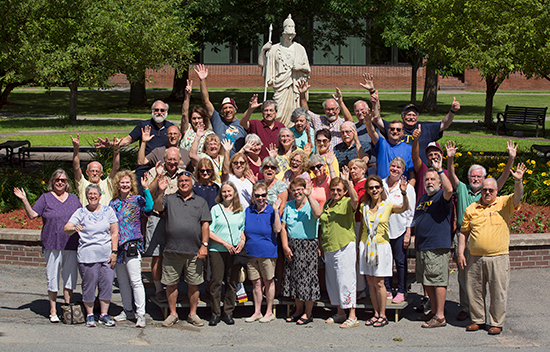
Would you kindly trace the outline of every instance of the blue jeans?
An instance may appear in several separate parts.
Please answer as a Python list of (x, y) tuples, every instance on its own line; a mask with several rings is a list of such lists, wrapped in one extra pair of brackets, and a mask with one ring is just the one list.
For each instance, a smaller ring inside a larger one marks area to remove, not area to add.
[[(405, 232), (402, 235), (395, 239), (390, 239), (390, 245), (392, 249), (393, 259), (395, 262), (398, 281), (398, 293), (405, 293), (408, 272), (407, 271), (407, 261), (406, 254), (407, 250), (403, 247)], [(391, 293), (391, 286), (393, 277), (386, 277), (385, 282), (386, 290)]]

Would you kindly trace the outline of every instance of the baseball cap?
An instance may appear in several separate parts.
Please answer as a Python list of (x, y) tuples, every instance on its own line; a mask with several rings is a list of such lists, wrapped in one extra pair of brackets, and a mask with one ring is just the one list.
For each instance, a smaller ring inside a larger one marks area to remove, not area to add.
[(221, 105), (219, 106), (222, 106), (226, 104), (231, 104), (236, 108), (234, 109), (238, 110), (235, 100), (229, 97), (225, 97), (222, 101)]
[(437, 142), (433, 141), (428, 144), (425, 150), (426, 154), (428, 153), (428, 149), (430, 148), (434, 148), (438, 149), (441, 153), (442, 155), (443, 153), (442, 148), (440, 146)]
[(418, 107), (414, 104), (409, 104), (407, 105), (403, 108), (402, 113), (403, 113), (407, 110), (412, 109), (416, 110), (417, 113), (421, 112), (420, 111)]

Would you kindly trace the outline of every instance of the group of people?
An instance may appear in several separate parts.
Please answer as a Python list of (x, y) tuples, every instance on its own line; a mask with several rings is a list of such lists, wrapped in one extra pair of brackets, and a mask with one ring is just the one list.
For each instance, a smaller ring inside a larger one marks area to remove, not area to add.
[[(234, 324), (233, 313), (243, 267), (252, 285), (255, 313), (244, 321), (266, 323), (275, 319), (272, 306), (276, 295), (295, 299), (295, 310), (285, 321), (302, 325), (312, 322), (314, 304), (325, 290), (337, 311), (325, 323), (338, 323), (342, 329), (359, 326), (355, 311), (357, 299), (368, 290), (375, 314), (364, 324), (375, 327), (387, 326), (386, 303), (402, 303), (407, 296), (407, 249), (415, 235), (417, 281), (422, 283), (431, 303), (431, 313), (420, 317), (425, 328), (446, 326), (444, 307), (453, 240), (459, 269), (461, 321), (471, 315), (470, 331), (479, 330), (485, 322), (485, 284), (491, 285), (490, 333), (501, 333), (506, 303), (508, 272), (509, 215), (519, 206), (523, 191), (523, 164), (512, 171), (516, 154), (516, 144), (508, 142), (509, 161), (498, 181), (487, 177), (484, 167), (473, 164), (468, 173), (468, 184), (459, 181), (454, 170), (455, 144), (447, 143), (447, 170), (443, 169), (443, 151), (437, 142), (461, 106), (455, 98), (448, 113), (441, 122), (418, 123), (419, 109), (411, 103), (403, 108), (401, 120), (385, 121), (380, 118), (380, 106), (372, 75), (364, 74), (360, 85), (370, 93), (370, 105), (362, 99), (354, 103), (355, 123), (340, 90), (323, 102), (324, 116), (310, 111), (307, 100), (308, 82), (296, 82), (301, 104), (287, 117), (292, 127), (277, 121), (278, 104), (271, 99), (259, 104), (257, 95), (253, 95), (241, 119), (237, 119), (237, 103), (230, 97), (223, 98), (218, 111), (210, 100), (207, 85), (208, 69), (202, 64), (194, 69), (200, 81), (201, 106), (190, 107), (193, 81), (187, 80), (180, 128), (167, 121), (168, 104), (157, 100), (152, 107), (152, 119), (140, 122), (124, 139), (97, 139), (97, 147), (114, 147), (113, 169), (102, 181), (103, 167), (97, 162), (88, 163), (85, 179), (80, 168), (78, 136), (72, 139), (74, 150), (73, 166), (80, 200), (69, 192), (71, 183), (62, 169), (53, 174), (46, 193), (31, 208), (22, 189), (13, 190), (22, 199), (29, 217), (43, 216), (42, 241), (46, 256), (51, 322), (57, 322), (56, 305), (59, 276), (65, 278), (64, 299), (69, 303), (79, 268), (88, 326), (95, 326), (93, 306), (97, 286), (101, 312), (98, 322), (114, 326), (114, 321), (136, 319), (136, 326), (145, 327), (145, 294), (141, 280), (141, 256), (151, 256), (156, 301), (168, 303), (170, 313), (162, 324), (169, 327), (179, 321), (176, 305), (181, 274), (188, 287), (190, 310), (186, 320), (197, 327), (205, 324), (197, 314), (199, 287), (206, 280), (211, 299), (211, 327), (219, 323)], [(119, 171), (120, 148), (140, 140), (137, 171)], [(113, 319), (107, 314), (115, 271), (119, 282), (124, 311)], [(496, 197), (510, 173), (516, 181), (513, 195)], [(262, 120), (250, 120), (253, 110), (261, 107)], [(392, 283), (394, 261), (397, 279), (395, 291)], [(264, 295), (268, 306), (264, 314), (261, 309)], [(453, 205), (453, 193), (458, 200), (455, 212)], [(324, 276), (319, 264), (319, 257), (324, 264)], [(222, 312), (222, 286), (225, 292)]]

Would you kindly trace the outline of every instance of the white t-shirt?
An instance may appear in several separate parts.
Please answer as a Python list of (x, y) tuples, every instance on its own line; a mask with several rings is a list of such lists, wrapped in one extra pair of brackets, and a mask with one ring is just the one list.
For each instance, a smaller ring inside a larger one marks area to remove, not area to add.
[[(416, 194), (413, 186), (409, 184), (407, 187), (407, 196), (409, 203), (409, 209), (400, 214), (392, 214), (389, 219), (389, 239), (395, 239), (401, 236), (405, 232), (407, 227), (411, 227), (412, 220), (413, 220), (416, 203)], [(387, 201), (397, 205), (403, 205), (403, 197), (399, 185), (396, 185), (390, 192), (387, 181), (387, 177), (383, 179), (383, 184), (387, 197)]]

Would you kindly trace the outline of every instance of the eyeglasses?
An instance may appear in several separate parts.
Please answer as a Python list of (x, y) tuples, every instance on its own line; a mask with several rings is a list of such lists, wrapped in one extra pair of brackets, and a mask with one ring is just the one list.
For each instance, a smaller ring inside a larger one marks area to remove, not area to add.
[(291, 162), (296, 163), (297, 163), (301, 164), (302, 162), (302, 160), (300, 159), (292, 159)]
[(246, 161), (235, 161), (231, 164), (236, 165), (245, 165), (246, 163)]
[(156, 108), (155, 107), (154, 112), (165, 112), (166, 110), (167, 109), (160, 108)]
[(262, 168), (265, 170), (269, 169), (272, 170), (277, 170), (277, 166), (270, 165), (266, 165)]
[(336, 192), (340, 193), (345, 191), (341, 188), (333, 188), (329, 190), (332, 192)]
[(402, 131), (402, 128), (389, 127), (390, 132), (391, 131), (395, 131), (400, 132)]
[(310, 170), (313, 171), (317, 169), (321, 169), (325, 166), (322, 164), (316, 164), (318, 165), (314, 165), (310, 167)]
[(199, 169), (200, 173), (204, 173), (211, 174), (213, 171), (213, 169), (200, 169), (200, 171)]
[(320, 144), (325, 144), (329, 143), (329, 139), (317, 139), (316, 142)]
[(67, 179), (56, 178), (54, 182), (56, 183), (59, 182), (66, 183), (67, 181)]
[(382, 187), (380, 185), (377, 185), (373, 186), (368, 186), (368, 190), (378, 190)]
[(265, 198), (267, 197), (267, 193), (260, 194), (256, 194), (255, 192), (254, 197), (257, 198)]
[(490, 193), (491, 194), (495, 192), (496, 190), (497, 189), (486, 188), (482, 188), (482, 192)]

